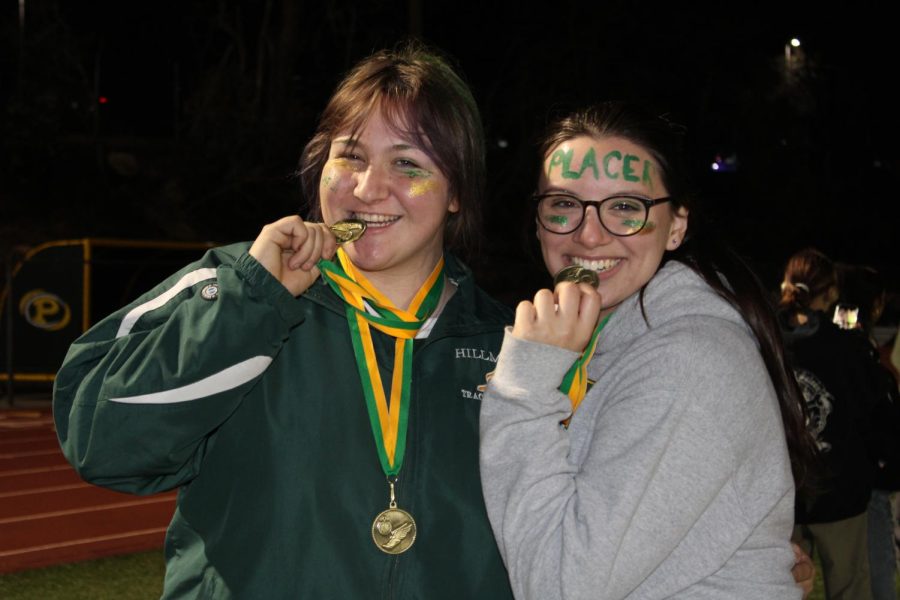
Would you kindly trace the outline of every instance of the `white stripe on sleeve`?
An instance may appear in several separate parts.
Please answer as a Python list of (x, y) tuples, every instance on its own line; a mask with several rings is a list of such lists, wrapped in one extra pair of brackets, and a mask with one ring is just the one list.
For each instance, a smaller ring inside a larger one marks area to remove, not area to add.
[(134, 308), (126, 314), (121, 323), (116, 335), (117, 338), (127, 335), (137, 321), (143, 314), (161, 307), (183, 290), (192, 286), (199, 282), (210, 279), (216, 278), (216, 268), (203, 268), (185, 274), (173, 287), (162, 294)]
[(250, 358), (194, 383), (169, 390), (136, 396), (108, 399), (112, 402), (132, 404), (169, 404), (195, 400), (233, 389), (253, 379), (263, 373), (272, 361), (272, 357), (260, 355)]

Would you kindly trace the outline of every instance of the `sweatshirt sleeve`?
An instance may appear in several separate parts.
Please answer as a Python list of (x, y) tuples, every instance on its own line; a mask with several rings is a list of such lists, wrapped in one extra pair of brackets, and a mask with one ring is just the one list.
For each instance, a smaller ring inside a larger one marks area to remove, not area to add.
[(65, 456), (85, 480), (121, 491), (148, 494), (174, 488), (196, 477), (206, 450), (219, 426), (232, 414), (250, 388), (260, 378), (288, 336), (290, 328), (303, 320), (299, 302), (250, 255), (234, 247), (212, 250), (134, 302), (102, 320), (73, 343), (55, 380), (53, 405), (58, 436)]
[[(719, 570), (749, 536), (760, 515), (747, 516), (733, 481), (743, 454), (754, 453), (748, 432), (767, 428), (774, 447), (783, 446), (783, 431), (765, 420), (778, 418), (775, 405), (759, 411), (759, 397), (772, 389), (753, 343), (734, 333), (698, 337), (691, 327), (661, 336), (647, 335), (632, 349), (613, 358), (566, 430), (558, 423), (570, 413), (570, 400), (556, 388), (575, 357), (562, 349), (516, 339), (507, 330), (496, 371), (484, 395), (481, 418), (481, 468), (486, 507), (517, 598), (524, 600), (592, 598), (621, 599), (643, 586), (641, 597), (666, 597)], [(792, 486), (788, 483), (758, 504), (766, 507), (791, 500)], [(571, 436), (590, 436), (574, 457)], [(693, 572), (666, 572), (673, 564), (691, 563)], [(692, 548), (704, 549), (683, 561)], [(784, 553), (790, 525), (785, 522)], [(682, 558), (669, 562), (674, 553)]]

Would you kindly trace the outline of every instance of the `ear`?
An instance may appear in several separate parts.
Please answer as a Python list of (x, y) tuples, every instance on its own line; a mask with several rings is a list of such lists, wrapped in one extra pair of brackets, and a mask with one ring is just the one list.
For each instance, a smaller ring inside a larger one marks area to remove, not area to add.
[(460, 205), (458, 200), (456, 196), (450, 198), (448, 206), (448, 213), (457, 213), (460, 209)]
[(689, 212), (686, 207), (682, 206), (672, 212), (672, 220), (669, 228), (668, 237), (666, 243), (666, 249), (671, 251), (677, 249), (682, 243), (687, 232), (689, 217)]

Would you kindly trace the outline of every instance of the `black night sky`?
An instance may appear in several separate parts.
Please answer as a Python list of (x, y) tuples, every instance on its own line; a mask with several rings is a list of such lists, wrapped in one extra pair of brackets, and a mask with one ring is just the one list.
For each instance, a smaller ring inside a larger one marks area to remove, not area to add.
[[(363, 56), (413, 33), (451, 55), (470, 82), (481, 107), (489, 141), (490, 198), (486, 251), (474, 266), (487, 289), (510, 301), (543, 281), (526, 212), (537, 164), (534, 142), (546, 120), (561, 111), (599, 99), (635, 99), (687, 126), (696, 184), (718, 229), (755, 264), (767, 285), (775, 286), (788, 254), (812, 244), (839, 261), (870, 264), (881, 270), (894, 290), (900, 289), (900, 244), (895, 215), (900, 177), (898, 94), (891, 80), (899, 57), (894, 21), (882, 3), (864, 1), (829, 9), (820, 2), (538, 2), (350, 1), (232, 0), (134, 2), (70, 2), (63, 0), (5, 0), (0, 9), (0, 98), (3, 104), (0, 179), (0, 251), (65, 237), (101, 236), (227, 242), (253, 238), (264, 223), (296, 210), (302, 201), (292, 171), (319, 112), (343, 72)], [(793, 36), (802, 44), (787, 53), (786, 45)], [(726, 169), (711, 170), (717, 156)]]

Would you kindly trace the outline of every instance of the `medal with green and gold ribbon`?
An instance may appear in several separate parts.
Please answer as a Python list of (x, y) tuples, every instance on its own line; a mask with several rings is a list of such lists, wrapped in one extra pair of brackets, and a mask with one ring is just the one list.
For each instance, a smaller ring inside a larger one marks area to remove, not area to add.
[[(565, 375), (558, 389), (569, 396), (572, 405), (572, 416), (587, 393), (588, 388), (587, 367), (593, 357), (599, 339), (600, 333), (605, 326), (611, 315), (607, 315), (600, 322), (595, 329), (590, 340), (582, 354), (569, 369)], [(567, 427), (571, 418), (564, 419), (563, 424)]]
[[(353, 346), (378, 455), (389, 485), (390, 497), (389, 508), (377, 515), (372, 527), (373, 540), (379, 549), (390, 554), (398, 554), (406, 551), (413, 544), (416, 534), (416, 523), (410, 514), (396, 507), (395, 484), (403, 462), (407, 432), (412, 361), (413, 339), (425, 321), (436, 310), (443, 288), (443, 257), (438, 263), (406, 310), (399, 309), (358, 271), (341, 248), (337, 250), (338, 264), (320, 260), (318, 266), (325, 281), (344, 301)], [(374, 349), (370, 326), (396, 338), (395, 358), (388, 404)]]

